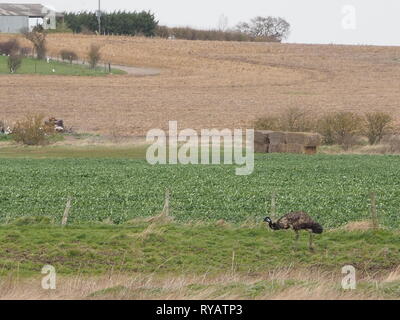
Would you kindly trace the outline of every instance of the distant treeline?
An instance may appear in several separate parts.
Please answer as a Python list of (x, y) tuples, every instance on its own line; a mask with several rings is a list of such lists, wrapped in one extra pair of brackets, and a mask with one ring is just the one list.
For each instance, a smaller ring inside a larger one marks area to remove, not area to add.
[(280, 42), (286, 39), (290, 33), (290, 24), (284, 19), (280, 17), (265, 16), (267, 17), (258, 16), (247, 22), (241, 22), (232, 29), (227, 28), (227, 22), (223, 23), (218, 29), (212, 30), (200, 30), (188, 27), (171, 28), (164, 26), (158, 26), (156, 30), (156, 35), (163, 38), (173, 38), (191, 40), (202, 40), (233, 41), (247, 41), (270, 42)]
[(164, 26), (158, 26), (156, 30), (156, 36), (163, 38), (171, 38), (190, 40), (220, 41), (237, 41), (260, 42), (280, 42), (281, 40), (271, 36), (256, 36), (243, 32), (235, 30), (201, 30), (188, 27), (176, 27), (172, 28)]
[[(103, 12), (101, 18), (101, 34), (112, 35), (126, 35), (168, 38), (191, 40), (224, 41), (246, 41), (269, 42), (280, 42), (287, 37), (290, 31), (290, 24), (281, 18), (270, 17), (256, 17), (248, 22), (238, 24), (235, 28), (230, 29), (201, 30), (188, 27), (175, 27), (159, 26), (154, 14), (148, 11), (136, 12), (116, 11), (111, 13)], [(84, 12), (73, 13), (69, 12), (64, 13), (64, 21), (68, 29), (75, 33), (94, 33), (99, 31), (98, 19), (95, 12), (82, 11)]]
[[(143, 11), (141, 12), (136, 12), (116, 11), (109, 13), (103, 12), (101, 18), (101, 34), (133, 35), (155, 36), (158, 22), (155, 18), (155, 15), (150, 12)], [(99, 28), (98, 21), (96, 14), (97, 13), (84, 11), (79, 13), (65, 12), (64, 15), (64, 20), (68, 27), (70, 29), (75, 33), (84, 33), (89, 32), (93, 33), (98, 32)]]

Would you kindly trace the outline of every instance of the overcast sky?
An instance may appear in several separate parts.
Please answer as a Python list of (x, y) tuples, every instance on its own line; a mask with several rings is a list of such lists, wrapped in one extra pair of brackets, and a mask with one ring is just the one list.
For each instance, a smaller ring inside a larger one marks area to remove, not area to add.
[[(149, 10), (155, 13), (161, 25), (176, 26), (189, 26), (199, 28), (216, 28), (221, 14), (227, 17), (231, 28), (239, 22), (248, 20), (257, 15), (265, 16), (269, 15), (284, 17), (292, 26), (292, 32), (287, 42), (296, 43), (320, 43), (355, 44), (400, 45), (400, 0), (247, 0), (243, 1), (235, 0), (101, 0), (103, 10), (111, 11), (116, 10)], [(59, 11), (96, 10), (98, 0), (43, 0), (42, 4), (51, 5)], [(25, 1), (8, 0), (3, 2), (26, 3), (31, 2), (40, 4), (41, 0)]]

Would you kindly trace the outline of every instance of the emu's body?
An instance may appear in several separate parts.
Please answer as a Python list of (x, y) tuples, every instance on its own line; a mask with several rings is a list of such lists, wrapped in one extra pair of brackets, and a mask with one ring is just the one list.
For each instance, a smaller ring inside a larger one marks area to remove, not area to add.
[(287, 214), (274, 223), (269, 217), (265, 218), (264, 222), (268, 223), (270, 228), (274, 230), (282, 230), (293, 229), (296, 234), (296, 242), (299, 238), (299, 230), (305, 230), (310, 232), (310, 236), (309, 243), (310, 250), (313, 250), (313, 234), (321, 234), (323, 231), (323, 227), (318, 223), (313, 220), (307, 213), (303, 212), (293, 212)]

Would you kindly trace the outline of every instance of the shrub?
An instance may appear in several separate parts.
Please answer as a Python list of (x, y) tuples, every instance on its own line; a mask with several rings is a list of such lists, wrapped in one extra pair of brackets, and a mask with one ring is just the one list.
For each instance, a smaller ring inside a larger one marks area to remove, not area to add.
[(156, 36), (167, 38), (171, 35), (178, 39), (191, 40), (217, 41), (263, 41), (266, 39), (259, 39), (251, 36), (242, 32), (229, 30), (224, 31), (220, 30), (202, 30), (186, 27), (181, 27), (169, 28), (164, 26), (160, 26), (157, 31)]
[(96, 67), (100, 60), (101, 59), (100, 46), (92, 44), (89, 50), (88, 57), (89, 64), (92, 69), (96, 68)]
[(383, 136), (391, 132), (391, 125), (394, 119), (389, 114), (382, 112), (373, 112), (365, 114), (365, 121), (363, 131), (365, 135), (368, 139), (371, 145), (378, 143), (382, 140)]
[(155, 29), (155, 34), (157, 37), (164, 38), (169, 38), (171, 36), (170, 29), (168, 27), (164, 26), (157, 26), (156, 31)]
[(292, 107), (285, 110), (281, 117), (281, 123), (283, 131), (296, 132), (306, 132), (313, 131), (315, 126), (313, 122), (309, 113), (307, 110), (296, 107)]
[(15, 73), (20, 67), (22, 63), (22, 57), (20, 54), (16, 54), (14, 53), (9, 56), (7, 61), (8, 65), (8, 70), (9, 68), (10, 73)]
[(6, 55), (17, 54), (20, 50), (20, 46), (18, 40), (14, 39), (12, 39), (5, 42), (0, 43), (0, 54)]
[(46, 59), (47, 53), (46, 39), (47, 33), (43, 30), (39, 28), (37, 28), (30, 32), (28, 31), (24, 31), (23, 33), (26, 39), (32, 42), (36, 55), (38, 59), (42, 60)]
[[(318, 132), (324, 137), (323, 144), (330, 145), (336, 144), (340, 145), (345, 149), (355, 145), (367, 145), (366, 137), (370, 144), (375, 144), (380, 142), (383, 137), (393, 132), (392, 124), (393, 120), (389, 114), (381, 112), (367, 113), (364, 117), (352, 112), (337, 112), (325, 115), (317, 119), (313, 119), (311, 114), (304, 109), (296, 108), (289, 108), (282, 112), (276, 116), (268, 116), (257, 119), (254, 123), (255, 129), (264, 130), (298, 132)], [(397, 140), (393, 139), (393, 148), (397, 148)]]
[(63, 61), (67, 61), (66, 60), (70, 62), (71, 65), (73, 63), (71, 62), (78, 60), (78, 56), (74, 51), (70, 50), (61, 50), (60, 52), (60, 56)]
[(336, 140), (334, 129), (334, 117), (331, 115), (327, 115), (319, 119), (317, 127), (317, 131), (323, 136), (323, 143), (327, 145), (331, 145), (335, 144)]
[(316, 126), (309, 113), (304, 109), (293, 107), (287, 109), (278, 116), (269, 116), (260, 118), (255, 121), (255, 129), (266, 130), (284, 131), (295, 132), (307, 132), (314, 131)]
[(386, 153), (400, 153), (400, 135), (395, 135), (397, 134), (389, 136), (388, 136), (383, 139), (386, 140), (381, 142), (386, 146)]
[(24, 120), (17, 122), (12, 130), (12, 136), (15, 141), (27, 145), (42, 145), (48, 143), (48, 137), (54, 134), (54, 128), (49, 127), (44, 125), (44, 116), (40, 115), (27, 115)]
[(327, 144), (333, 144), (335, 143), (341, 145), (346, 149), (352, 145), (355, 141), (355, 136), (361, 132), (362, 126), (362, 118), (358, 115), (352, 112), (337, 112), (332, 114), (325, 116), (319, 121), (318, 132), (324, 136), (324, 142)]
[(30, 56), (32, 53), (32, 49), (28, 47), (21, 47), (20, 50), (20, 55), (26, 57)]
[(268, 130), (277, 131), (281, 130), (281, 125), (279, 117), (269, 116), (271, 117), (266, 116), (264, 117), (262, 117), (256, 120), (254, 124), (255, 129), (262, 130)]

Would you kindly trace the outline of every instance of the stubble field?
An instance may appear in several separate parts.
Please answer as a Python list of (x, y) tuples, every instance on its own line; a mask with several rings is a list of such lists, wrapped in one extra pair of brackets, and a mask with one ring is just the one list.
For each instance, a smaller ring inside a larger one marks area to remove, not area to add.
[[(54, 76), (4, 75), (0, 76), (0, 95), (2, 99), (0, 118), (14, 122), (28, 112), (37, 112), (64, 119), (68, 125), (79, 131), (105, 134), (144, 135), (151, 128), (167, 128), (167, 120), (178, 120), (181, 128), (191, 128), (195, 129), (251, 126), (253, 120), (262, 115), (273, 114), (287, 107), (303, 107), (317, 113), (333, 110), (349, 110), (358, 112), (380, 110), (388, 112), (400, 119), (399, 103), (400, 99), (399, 83), (400, 77), (400, 48), (393, 47), (314, 45), (244, 43), (233, 42), (175, 41), (127, 37), (105, 37), (55, 34), (48, 37), (49, 55), (56, 56), (59, 50), (65, 48), (73, 49), (83, 58), (91, 43), (101, 44), (104, 60), (116, 64), (156, 68), (161, 70), (161, 75), (152, 77), (112, 76), (101, 78)], [(10, 37), (1, 35), (0, 42)]]

